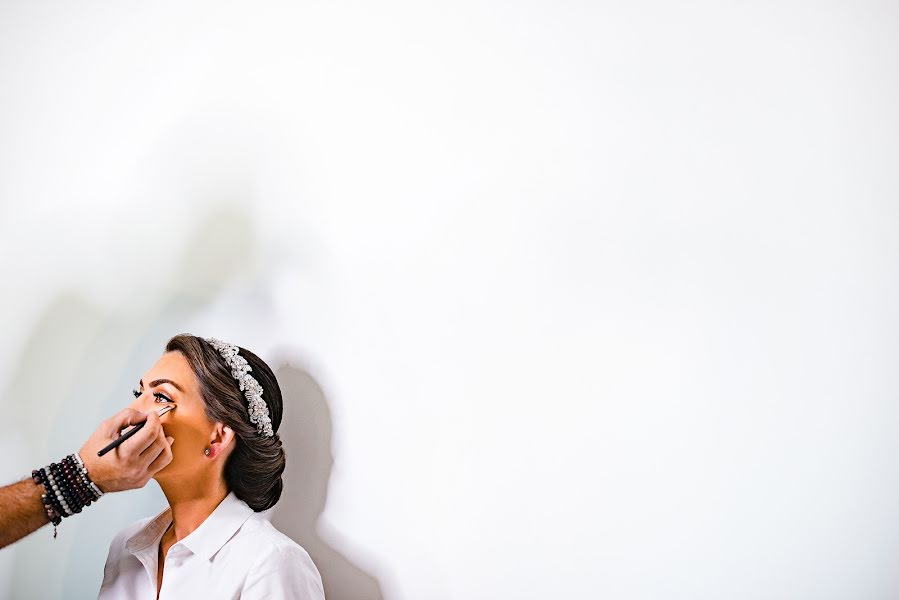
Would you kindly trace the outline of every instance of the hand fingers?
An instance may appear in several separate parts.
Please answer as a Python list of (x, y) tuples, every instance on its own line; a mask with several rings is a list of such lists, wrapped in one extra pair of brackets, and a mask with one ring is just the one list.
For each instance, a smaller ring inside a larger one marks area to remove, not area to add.
[(140, 455), (140, 462), (144, 465), (148, 465), (164, 451), (167, 445), (164, 436), (160, 435), (152, 441), (152, 442)]
[(147, 415), (131, 408), (125, 408), (108, 419), (104, 422), (104, 426), (107, 430), (110, 438), (115, 437), (120, 430), (128, 426), (137, 424), (146, 420)]
[(175, 438), (167, 437), (165, 447), (147, 468), (148, 473), (151, 477), (170, 463), (173, 457), (171, 447)]
[(128, 440), (122, 443), (119, 449), (123, 455), (127, 457), (141, 455), (159, 438), (164, 438), (162, 426), (158, 416), (155, 412), (144, 414), (146, 424)]

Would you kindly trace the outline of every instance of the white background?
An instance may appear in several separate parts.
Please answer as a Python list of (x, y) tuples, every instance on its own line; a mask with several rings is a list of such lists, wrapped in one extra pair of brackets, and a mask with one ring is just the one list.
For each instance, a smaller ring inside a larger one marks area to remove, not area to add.
[[(100, 420), (130, 401), (130, 391), (176, 332), (212, 335), (249, 347), (275, 367), (287, 397), (284, 436), (289, 454), (287, 490), (272, 519), (316, 558), (332, 600), (567, 599), (883, 599), (899, 597), (899, 411), (897, 389), (899, 270), (899, 11), (893, 2), (334, 2), (4, 2), (0, 7), (0, 407), (0, 476), (7, 484), (79, 447)], [(61, 525), (58, 540), (46, 528), (0, 553), (0, 598), (81, 598), (96, 594), (110, 538), (125, 524), (161, 510), (164, 500), (154, 481), (144, 490), (109, 497)]]

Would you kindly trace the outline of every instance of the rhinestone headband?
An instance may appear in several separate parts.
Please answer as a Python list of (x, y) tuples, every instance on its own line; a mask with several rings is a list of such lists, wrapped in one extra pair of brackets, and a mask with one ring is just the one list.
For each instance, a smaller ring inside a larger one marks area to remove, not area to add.
[(244, 394), (248, 403), (249, 419), (256, 427), (258, 434), (271, 438), (274, 434), (268, 408), (262, 397), (263, 389), (256, 379), (247, 373), (253, 370), (246, 359), (238, 354), (239, 350), (238, 346), (212, 338), (205, 338), (219, 353), (224, 359), (231, 371), (231, 375), (238, 381), (240, 389)]

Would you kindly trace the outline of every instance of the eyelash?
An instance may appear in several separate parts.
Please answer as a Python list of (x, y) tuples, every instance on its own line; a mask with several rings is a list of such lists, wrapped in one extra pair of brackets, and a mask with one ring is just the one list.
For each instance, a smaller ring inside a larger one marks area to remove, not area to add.
[[(157, 399), (161, 399), (165, 402), (174, 402), (162, 393), (157, 392), (153, 394)], [(136, 398), (140, 396), (142, 392), (134, 388), (133, 393), (134, 397)]]

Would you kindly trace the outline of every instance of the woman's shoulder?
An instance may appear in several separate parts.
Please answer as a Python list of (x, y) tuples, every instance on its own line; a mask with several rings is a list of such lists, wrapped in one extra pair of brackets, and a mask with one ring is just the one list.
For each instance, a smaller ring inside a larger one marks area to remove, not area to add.
[(156, 518), (155, 516), (144, 517), (130, 523), (118, 531), (115, 537), (122, 537), (127, 538), (139, 531)]
[(295, 557), (312, 562), (305, 548), (279, 530), (259, 512), (249, 518), (242, 529), (242, 534), (248, 543), (252, 543), (260, 556), (277, 554), (289, 557)]
[(252, 597), (281, 597), (324, 598), (323, 586), (320, 573), (306, 549), (272, 525), (265, 517), (257, 513), (247, 520), (239, 533), (231, 540), (244, 546), (244, 552), (252, 550), (253, 560), (248, 573), (246, 583), (243, 591)]
[(167, 521), (167, 513), (169, 508), (156, 515), (139, 519), (130, 523), (118, 531), (111, 541), (110, 546), (110, 554), (115, 550), (119, 550), (123, 549), (127, 541), (143, 530), (150, 526), (156, 521)]
[(118, 531), (112, 539), (110, 546), (122, 546), (131, 537), (152, 521), (153, 517), (147, 517), (130, 523)]
[(157, 517), (148, 517), (133, 522), (121, 529), (112, 539), (109, 546), (106, 562), (104, 568), (104, 574), (101, 586), (101, 590), (117, 577), (120, 571), (122, 561), (127, 559), (128, 555), (126, 545), (130, 539), (150, 524)]

